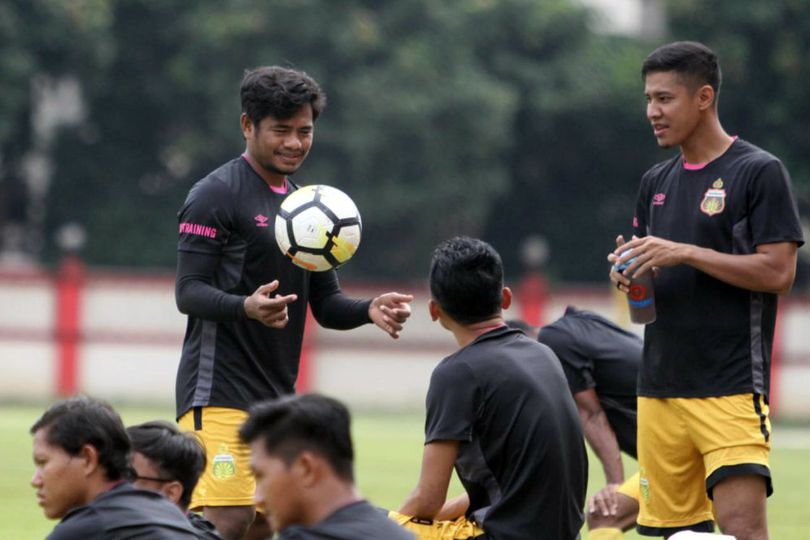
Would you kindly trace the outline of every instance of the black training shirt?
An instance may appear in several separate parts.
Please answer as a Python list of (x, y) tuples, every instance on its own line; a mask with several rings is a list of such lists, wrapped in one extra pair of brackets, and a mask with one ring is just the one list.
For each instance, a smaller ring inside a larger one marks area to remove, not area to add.
[(97, 496), (90, 504), (70, 510), (48, 536), (46, 540), (119, 540), (136, 539), (173, 540), (196, 539), (200, 537), (178, 507), (160, 494), (152, 491), (138, 489), (127, 483), (123, 483)]
[[(350, 329), (368, 322), (369, 301), (349, 299), (342, 294), (335, 271), (310, 272), (297, 267), (280, 251), (275, 240), (274, 223), (278, 209), (286, 194), (275, 193), (241, 156), (225, 164), (194, 185), (179, 213), (178, 265), (176, 287), (177, 304), (181, 311), (189, 315), (176, 384), (177, 417), (196, 406), (218, 406), (245, 410), (254, 401), (294, 393), (308, 302), (319, 323), (329, 328)], [(278, 295), (297, 294), (299, 298), (288, 306), (289, 324), (283, 329), (272, 329), (246, 317), (243, 301), (259, 287), (274, 280), (279, 280)], [(288, 180), (290, 191), (298, 188)]]
[[(709, 397), (753, 392), (767, 396), (769, 387), (770, 361), (778, 295), (746, 290), (723, 282), (688, 265), (663, 268), (655, 281), (656, 322), (646, 326), (643, 364), (639, 384), (639, 395), (653, 397)], [(730, 254), (753, 254), (757, 245), (778, 242), (804, 243), (796, 205), (792, 196), (789, 175), (779, 159), (747, 142), (737, 139), (724, 154), (699, 169), (691, 170), (685, 167), (681, 154), (653, 167), (643, 176), (638, 196), (634, 226), (636, 236), (650, 235), (703, 247)]]
[(549, 348), (527, 337), (520, 331), (503, 326), (478, 336), (473, 342), (443, 360), (433, 371), (427, 396), (426, 443), (445, 440), (460, 441), (455, 469), (470, 499), (468, 515), (494, 539), (530, 538), (540, 540), (568, 540), (576, 538), (584, 520), (583, 509), (587, 479), (587, 458), (578, 414), (559, 362)]
[(636, 458), (636, 439), (637, 417), (636, 387), (643, 349), (643, 341), (636, 335), (623, 329), (610, 321), (593, 312), (581, 310), (568, 306), (564, 316), (540, 329), (538, 340), (552, 349), (561, 362), (571, 393), (575, 394), (590, 389), (594, 390), (616, 436), (620, 449)]
[(310, 527), (299, 525), (294, 525), (284, 528), (279, 535), (278, 540), (359, 540), (363, 539), (408, 540), (414, 540), (414, 536), (409, 532), (395, 523), (379, 510), (374, 508), (367, 501), (360, 501), (340, 508), (318, 524)]

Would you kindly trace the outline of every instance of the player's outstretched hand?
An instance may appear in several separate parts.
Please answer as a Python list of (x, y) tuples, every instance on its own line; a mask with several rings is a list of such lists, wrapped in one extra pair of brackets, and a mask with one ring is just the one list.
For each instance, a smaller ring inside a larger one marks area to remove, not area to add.
[(598, 513), (605, 517), (610, 516), (616, 516), (618, 509), (618, 500), (616, 495), (620, 484), (608, 484), (604, 487), (595, 493), (588, 502), (588, 513), (593, 514)]
[(278, 289), (279, 285), (278, 279), (261, 286), (250, 296), (245, 299), (244, 304), (244, 308), (248, 317), (259, 321), (270, 328), (280, 329), (285, 327), (289, 321), (287, 305), (297, 299), (297, 295), (293, 294), (282, 296), (278, 294), (271, 297), (271, 294)]
[(397, 340), (405, 322), (411, 313), (410, 303), (413, 299), (413, 295), (402, 294), (395, 292), (390, 292), (381, 295), (373, 299), (369, 307), (369, 316), (373, 323), (389, 334), (393, 338)]

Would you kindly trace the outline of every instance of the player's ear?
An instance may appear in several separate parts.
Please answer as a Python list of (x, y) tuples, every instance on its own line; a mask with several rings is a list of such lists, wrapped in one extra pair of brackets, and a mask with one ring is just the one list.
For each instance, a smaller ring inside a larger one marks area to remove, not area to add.
[(161, 491), (163, 495), (175, 504), (178, 504), (182, 496), (183, 492), (183, 486), (178, 480), (174, 480), (163, 484)]
[(82, 467), (86, 476), (89, 476), (97, 470), (99, 466), (99, 456), (98, 451), (92, 444), (84, 444), (79, 451), (79, 453), (76, 457), (82, 460)]
[(441, 313), (441, 309), (437, 302), (431, 297), (428, 304), (428, 308), (431, 319), (434, 322), (439, 319)]
[(321, 473), (320, 467), (324, 464), (310, 452), (305, 450), (301, 452), (295, 460), (290, 466), (291, 469), (304, 487), (311, 487), (316, 485)]
[(240, 124), (243, 134), (244, 138), (246, 139), (252, 135), (254, 127), (252, 122), (246, 113), (243, 112), (240, 117)]
[(711, 85), (703, 85), (697, 90), (698, 106), (701, 111), (703, 111), (712, 108), (714, 105), (715, 94), (714, 90)]
[(502, 291), (502, 301), (501, 306), (503, 310), (507, 310), (511, 305), (513, 297), (511, 289), (508, 287), (504, 287)]

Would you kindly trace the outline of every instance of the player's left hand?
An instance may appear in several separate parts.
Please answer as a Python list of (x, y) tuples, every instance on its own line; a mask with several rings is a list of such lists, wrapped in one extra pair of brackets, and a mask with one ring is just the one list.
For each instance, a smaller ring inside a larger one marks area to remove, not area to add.
[[(626, 276), (640, 277), (650, 270), (657, 274), (659, 268), (675, 266), (684, 262), (688, 245), (653, 236), (648, 236), (641, 238), (636, 237), (616, 248), (613, 253), (615, 257), (613, 261), (615, 265), (620, 265), (630, 260), (635, 259), (622, 273)], [(632, 252), (626, 253), (629, 248)]]
[(593, 514), (598, 513), (605, 517), (610, 516), (615, 516), (618, 511), (618, 501), (616, 495), (620, 484), (608, 484), (595, 493), (588, 502), (588, 513)]
[(372, 322), (390, 335), (394, 339), (398, 338), (405, 322), (411, 313), (410, 303), (413, 299), (412, 295), (403, 294), (395, 292), (389, 292), (381, 295), (373, 299), (369, 307), (369, 316)]

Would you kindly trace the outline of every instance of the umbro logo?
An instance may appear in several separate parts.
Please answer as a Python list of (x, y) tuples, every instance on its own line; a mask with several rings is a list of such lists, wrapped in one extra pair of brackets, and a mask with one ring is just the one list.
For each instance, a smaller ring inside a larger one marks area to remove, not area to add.
[(666, 193), (657, 193), (653, 196), (653, 200), (652, 205), (656, 206), (660, 206), (664, 205), (666, 197)]
[(269, 218), (261, 214), (259, 214), (253, 218), (256, 222), (256, 226), (259, 227), (268, 227), (268, 220)]

